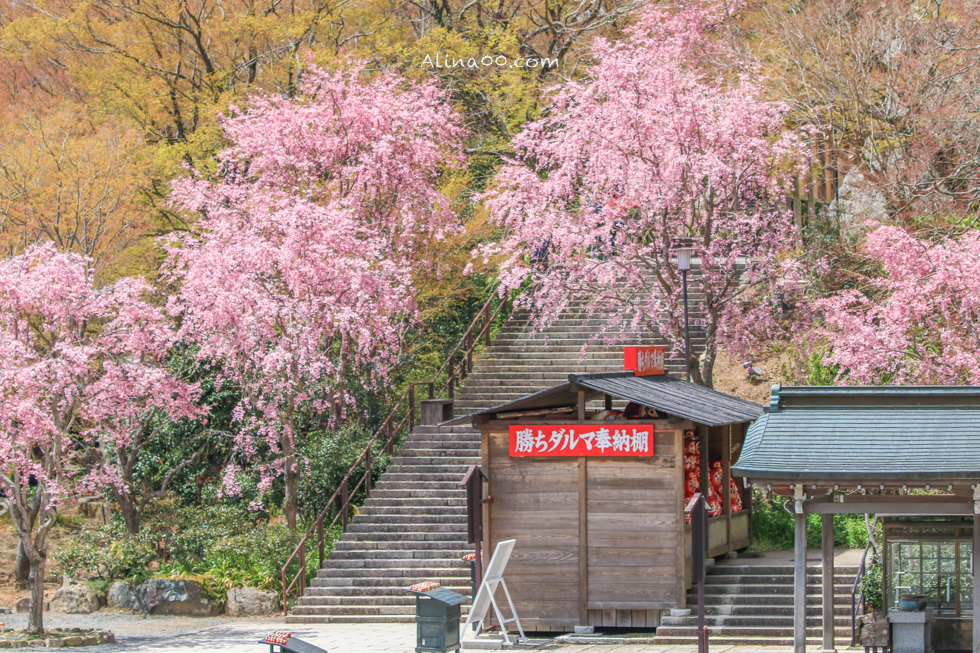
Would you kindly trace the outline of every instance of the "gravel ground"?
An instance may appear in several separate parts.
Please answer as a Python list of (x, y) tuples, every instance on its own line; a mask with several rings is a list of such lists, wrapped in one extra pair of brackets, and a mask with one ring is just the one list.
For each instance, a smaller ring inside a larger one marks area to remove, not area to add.
[[(118, 653), (131, 650), (176, 651), (200, 650), (200, 637), (209, 640), (209, 644), (217, 644), (223, 639), (230, 645), (239, 645), (242, 651), (264, 651), (255, 642), (263, 635), (275, 630), (288, 629), (279, 618), (255, 618), (146, 616), (103, 610), (89, 615), (72, 615), (53, 613), (44, 613), (44, 624), (47, 629), (75, 628), (107, 629), (114, 633), (117, 644), (88, 647), (79, 650), (88, 653)], [(27, 621), (27, 614), (0, 615), (0, 622), (5, 622), (6, 627), (25, 628)], [(235, 650), (225, 646), (209, 646), (206, 650)]]

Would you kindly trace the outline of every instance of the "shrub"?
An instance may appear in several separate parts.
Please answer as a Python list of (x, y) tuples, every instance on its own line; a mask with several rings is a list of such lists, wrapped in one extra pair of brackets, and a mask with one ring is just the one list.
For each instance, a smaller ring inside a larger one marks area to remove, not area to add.
[[(795, 515), (783, 508), (787, 498), (768, 493), (764, 496), (760, 490), (753, 490), (752, 536), (753, 540), (753, 549), (758, 551), (779, 550), (792, 550), (794, 546)], [(868, 536), (863, 513), (856, 515), (834, 515), (834, 547), (862, 548), (866, 545)], [(811, 514), (807, 519), (807, 547), (811, 549), (821, 548), (822, 543), (822, 528), (820, 516)]]
[[(335, 430), (311, 432), (299, 452), (305, 468), (300, 480), (299, 493), (300, 505), (305, 519), (312, 520), (317, 516), (340, 485), (344, 477), (364, 449), (374, 432), (362, 426), (351, 424)], [(389, 460), (388, 456), (382, 454), (382, 443), (381, 438), (372, 445), (372, 470), (373, 484), (378, 480)], [(354, 493), (353, 486), (360, 480), (363, 470), (363, 462), (359, 466), (360, 472), (354, 475), (351, 482), (351, 501), (360, 504), (364, 498), (364, 484)]]
[(156, 557), (156, 550), (144, 537), (127, 535), (119, 522), (114, 522), (95, 530), (84, 529), (70, 539), (66, 546), (60, 548), (52, 554), (52, 559), (61, 565), (63, 572), (73, 577), (92, 574), (103, 580), (123, 579), (138, 583), (148, 577), (150, 566)]
[(878, 556), (874, 556), (866, 570), (862, 583), (867, 606), (873, 609), (881, 609), (883, 605), (883, 566)]

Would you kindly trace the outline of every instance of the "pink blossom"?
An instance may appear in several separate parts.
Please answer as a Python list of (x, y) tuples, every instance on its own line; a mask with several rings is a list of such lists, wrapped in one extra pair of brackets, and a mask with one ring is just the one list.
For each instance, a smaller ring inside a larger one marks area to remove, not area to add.
[(838, 382), (869, 384), (980, 384), (980, 264), (980, 231), (970, 230), (958, 237), (934, 242), (917, 239), (899, 227), (881, 226), (867, 234), (864, 246), (868, 259), (879, 266), (879, 272), (860, 278), (860, 290), (842, 291), (817, 303), (825, 318), (820, 331), (831, 349), (824, 363), (838, 366)]
[[(535, 314), (538, 326), (545, 326), (577, 299), (587, 299), (583, 312), (615, 316), (601, 338), (625, 328), (663, 334), (674, 352), (683, 352), (684, 335), (681, 279), (669, 251), (682, 241), (691, 241), (700, 272), (691, 278), (691, 293), (703, 296), (703, 314), (694, 316), (693, 325), (704, 329), (707, 341), (704, 359), (693, 361), (694, 380), (710, 385), (717, 340), (740, 337), (747, 328), (777, 331), (773, 307), (776, 290), (792, 293), (797, 286), (781, 277), (780, 254), (794, 248), (795, 230), (784, 199), (790, 177), (806, 162), (801, 139), (783, 128), (786, 106), (764, 100), (756, 66), (740, 57), (716, 31), (726, 16), (720, 5), (704, 2), (673, 11), (653, 6), (644, 11), (624, 41), (599, 41), (593, 52), (596, 61), (583, 81), (570, 83), (559, 89), (546, 116), (528, 125), (514, 140), (516, 156), (499, 171), (494, 189), (485, 196), (493, 221), (506, 230), (502, 239), (477, 250), (486, 259), (500, 257), (502, 292), (532, 286), (519, 300)], [(766, 308), (747, 319), (746, 311), (761, 302)]]
[(303, 418), (326, 414), (333, 420), (342, 418), (352, 399), (345, 387), (347, 376), (357, 369), (376, 385), (385, 382), (400, 350), (405, 326), (417, 318), (413, 283), (416, 266), (427, 262), (420, 245), (458, 227), (448, 200), (437, 187), (441, 168), (460, 162), (462, 132), (444, 94), (432, 84), (413, 84), (386, 73), (367, 81), (363, 66), (351, 64), (345, 72), (329, 73), (313, 66), (305, 73), (299, 97), (257, 96), (221, 123), (230, 145), (220, 156), (220, 178), (208, 181), (196, 174), (174, 183), (173, 202), (179, 208), (201, 216), (193, 232), (168, 240), (167, 277), (176, 287), (169, 311), (182, 320), (182, 335), (197, 344), (200, 360), (217, 365), (221, 375), (242, 387), (243, 401), (234, 411), (240, 464), (251, 464), (257, 453), (256, 440), (266, 443), (279, 473), (286, 473), (286, 521), (295, 524), (297, 427)]

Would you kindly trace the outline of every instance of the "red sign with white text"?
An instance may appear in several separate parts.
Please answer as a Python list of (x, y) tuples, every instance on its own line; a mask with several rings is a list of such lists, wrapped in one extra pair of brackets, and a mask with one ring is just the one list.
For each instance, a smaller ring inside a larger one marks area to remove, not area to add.
[(616, 425), (598, 422), (594, 425), (509, 425), (509, 452), (511, 456), (654, 456), (654, 427), (650, 425)]
[(635, 376), (660, 375), (665, 374), (665, 346), (630, 346), (624, 348), (624, 370), (633, 371)]

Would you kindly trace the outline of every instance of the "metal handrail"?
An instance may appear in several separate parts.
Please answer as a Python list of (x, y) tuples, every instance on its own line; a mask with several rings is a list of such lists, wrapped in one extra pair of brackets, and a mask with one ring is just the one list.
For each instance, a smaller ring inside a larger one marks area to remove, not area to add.
[[(430, 400), (447, 391), (449, 398), (453, 398), (455, 389), (472, 369), (474, 351), (481, 338), (490, 346), (490, 328), (495, 318), (507, 310), (508, 298), (505, 294), (492, 314), (490, 308), (497, 294), (497, 286), (491, 286), (489, 298), (474, 318), (431, 381), (410, 383), (408, 388), (396, 402), (390, 412), (351, 467), (335, 491), (281, 568), (283, 615), (288, 614), (287, 601), (290, 592), (299, 582), (299, 593), (305, 592), (307, 571), (306, 548), (307, 541), (316, 531), (320, 568), (325, 561), (325, 534), (333, 528), (340, 518), (343, 530), (348, 526), (351, 499), (363, 484), (369, 496), (371, 487), (372, 458), (372, 445), (385, 433), (384, 450), (393, 456), (395, 436), (407, 422), (409, 430), (415, 426), (415, 386), (427, 385)], [(324, 520), (339, 496), (340, 506), (332, 521), (324, 529)], [(365, 472), (351, 490), (349, 486), (352, 477), (363, 460)], [(288, 567), (298, 557), (299, 569), (287, 585)], [(397, 413), (407, 399), (409, 405), (406, 414), (395, 424)], [(455, 363), (456, 354), (465, 346), (461, 357), (462, 369), (457, 371)], [(435, 387), (444, 372), (448, 373), (437, 393)], [(483, 325), (474, 340), (474, 330), (482, 317)]]
[[(866, 559), (872, 544), (873, 531), (879, 517), (875, 516), (871, 526), (872, 531), (869, 535), (855, 579), (851, 589), (851, 608), (852, 626), (851, 647), (855, 646), (857, 639), (857, 615), (859, 606), (863, 615), (866, 611), (865, 596), (865, 591), (861, 582), (866, 570)], [(861, 588), (860, 595), (857, 594), (859, 585)]]

